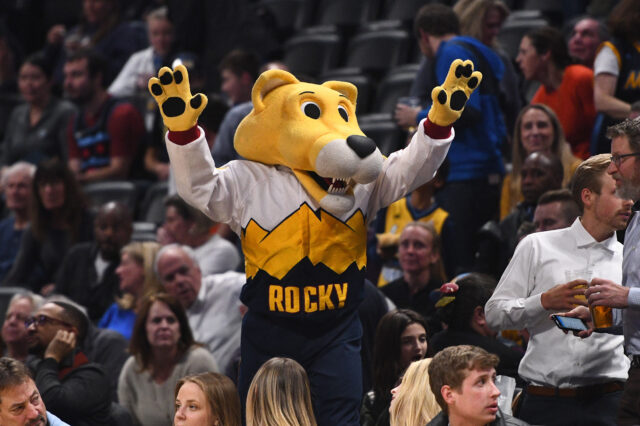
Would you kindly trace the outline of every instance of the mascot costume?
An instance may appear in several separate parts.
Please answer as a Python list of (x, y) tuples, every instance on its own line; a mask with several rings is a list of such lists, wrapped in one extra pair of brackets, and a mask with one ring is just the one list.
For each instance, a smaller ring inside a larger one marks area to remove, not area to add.
[(235, 150), (247, 160), (232, 161), (222, 168), (216, 168), (202, 129), (197, 126), (197, 119), (208, 101), (203, 94), (191, 95), (186, 67), (179, 65), (173, 70), (164, 66), (149, 82), (149, 89), (158, 104), (168, 131), (166, 141), (179, 196), (218, 222), (227, 223), (241, 237), (247, 280), (240, 298), (249, 309), (243, 320), (239, 388), (243, 402), (253, 375), (265, 361), (275, 356), (284, 356), (297, 360), (308, 373), (312, 390), (315, 415), (320, 426), (359, 425), (359, 410), (362, 392), (360, 349), (361, 328), (356, 309), (361, 300), (366, 260), (367, 225), (379, 209), (390, 204), (431, 179), (446, 155), (454, 135), (451, 125), (459, 118), (466, 102), (483, 77), (469, 61), (455, 60), (444, 83), (432, 91), (433, 107), (406, 148), (384, 159), (373, 140), (362, 134), (355, 115), (357, 90), (351, 83), (330, 81), (320, 85), (300, 82), (290, 73), (280, 70), (268, 70), (257, 79), (252, 91), (253, 111), (239, 124), (234, 141)]

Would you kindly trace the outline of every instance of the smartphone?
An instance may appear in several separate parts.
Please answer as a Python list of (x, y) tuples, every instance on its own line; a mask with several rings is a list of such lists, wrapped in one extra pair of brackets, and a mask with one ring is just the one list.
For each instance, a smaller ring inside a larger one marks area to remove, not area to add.
[(556, 324), (560, 329), (571, 331), (586, 331), (588, 328), (584, 321), (578, 318), (568, 317), (553, 314), (555, 315), (551, 316)]

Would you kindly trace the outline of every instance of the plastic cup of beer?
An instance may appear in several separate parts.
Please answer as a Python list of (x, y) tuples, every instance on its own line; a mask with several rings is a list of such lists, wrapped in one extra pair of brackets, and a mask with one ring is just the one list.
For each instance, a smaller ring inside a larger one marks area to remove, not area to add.
[[(591, 279), (592, 275), (592, 271), (588, 270), (566, 270), (565, 273), (566, 282), (569, 282), (577, 280), (585, 280), (586, 282), (582, 284), (579, 284), (573, 287), (575, 289), (581, 289), (586, 290)], [(586, 298), (584, 294), (574, 295), (574, 298), (582, 300), (586, 302)]]
[(589, 305), (589, 309), (592, 317), (593, 325), (595, 330), (601, 329), (608, 328), (613, 326), (613, 312), (611, 307), (603, 306), (595, 306)]

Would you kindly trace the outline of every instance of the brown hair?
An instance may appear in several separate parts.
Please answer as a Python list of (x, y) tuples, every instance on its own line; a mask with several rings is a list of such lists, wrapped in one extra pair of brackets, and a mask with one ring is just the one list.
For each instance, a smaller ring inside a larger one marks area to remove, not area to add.
[(246, 416), (247, 426), (316, 426), (311, 401), (309, 383), (306, 372), (298, 362), (288, 358), (277, 357), (269, 360), (262, 365), (254, 377), (249, 388), (246, 406)]
[(40, 241), (44, 240), (54, 225), (54, 214), (44, 207), (39, 191), (39, 185), (54, 182), (62, 182), (64, 187), (64, 201), (59, 213), (65, 229), (69, 232), (71, 242), (75, 243), (78, 235), (86, 205), (85, 197), (75, 177), (70, 169), (58, 159), (54, 158), (50, 160), (45, 160), (38, 165), (32, 181), (32, 195), (34, 201), (30, 203), (31, 225), (35, 238)]
[(468, 371), (477, 369), (482, 370), (494, 368), (499, 364), (499, 357), (486, 351), (480, 347), (468, 345), (460, 345), (448, 347), (437, 353), (433, 358), (428, 368), (430, 383), (430, 388), (443, 411), (448, 412), (448, 407), (442, 396), (441, 391), (442, 387), (447, 385), (453, 389), (459, 390), (467, 374)]
[(615, 37), (619, 38), (630, 43), (640, 40), (640, 27), (638, 23), (640, 20), (640, 3), (636, 0), (621, 0), (611, 11), (607, 23), (611, 34)]
[(432, 242), (431, 247), (432, 251), (438, 254), (438, 260), (431, 265), (431, 276), (439, 279), (445, 282), (447, 278), (442, 257), (442, 244), (440, 235), (438, 234), (432, 221), (414, 221), (408, 223), (403, 227), (403, 231), (410, 227), (418, 227), (424, 229), (429, 232), (432, 238)]
[(152, 360), (152, 349), (147, 336), (146, 327), (146, 322), (152, 305), (156, 302), (160, 302), (166, 304), (178, 320), (180, 327), (180, 337), (178, 343), (178, 358), (185, 354), (192, 346), (196, 344), (184, 310), (182, 306), (177, 299), (166, 293), (155, 293), (145, 298), (136, 319), (131, 338), (129, 347), (129, 351), (135, 358), (141, 372), (151, 368)]
[(574, 199), (581, 209), (584, 209), (584, 204), (582, 200), (582, 190), (586, 188), (599, 195), (602, 187), (602, 177), (606, 172), (611, 162), (611, 156), (608, 154), (599, 154), (589, 158), (581, 163), (577, 169), (570, 183), (570, 189)]
[(420, 8), (414, 20), (414, 36), (419, 39), (421, 37), (420, 30), (431, 35), (438, 36), (443, 36), (449, 34), (459, 34), (460, 28), (458, 18), (450, 7), (442, 4), (426, 4)]
[(608, 127), (606, 133), (606, 137), (610, 139), (626, 136), (629, 142), (629, 145), (632, 151), (636, 152), (640, 152), (640, 119), (626, 119), (622, 122)]
[(195, 384), (201, 389), (205, 396), (209, 405), (213, 418), (218, 422), (217, 424), (225, 426), (241, 426), (241, 416), (240, 401), (236, 387), (232, 381), (224, 375), (217, 373), (208, 372), (184, 377), (178, 381), (175, 390), (176, 400), (180, 389), (185, 383), (190, 382)]
[(18, 386), (33, 378), (28, 368), (21, 362), (12, 358), (6, 357), (2, 357), (0, 360), (0, 397), (4, 390)]

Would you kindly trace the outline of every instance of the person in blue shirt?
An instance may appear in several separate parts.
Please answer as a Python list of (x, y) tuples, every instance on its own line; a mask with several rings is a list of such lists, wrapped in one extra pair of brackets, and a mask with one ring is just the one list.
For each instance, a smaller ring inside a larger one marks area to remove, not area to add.
[(484, 74), (479, 90), (470, 97), (464, 112), (455, 126), (456, 143), (452, 145), (447, 156), (450, 168), (446, 184), (435, 198), (443, 209), (449, 212), (456, 227), (461, 249), (457, 260), (462, 270), (469, 270), (473, 262), (476, 232), (485, 222), (495, 217), (498, 212), (501, 179), (504, 174), (501, 150), (507, 136), (504, 118), (500, 108), (500, 90), (499, 83), (504, 73), (504, 65), (499, 56), (487, 46), (475, 38), (459, 35), (459, 20), (451, 8), (440, 4), (427, 4), (420, 9), (414, 21), (414, 32), (422, 53), (432, 63), (431, 76), (432, 81), (428, 86), (428, 104), (422, 105), (423, 109), (413, 109), (404, 105), (397, 105), (395, 115), (396, 122), (403, 127), (413, 127), (426, 116), (430, 107), (430, 92), (446, 75), (450, 63), (455, 59), (472, 60), (478, 70)]

